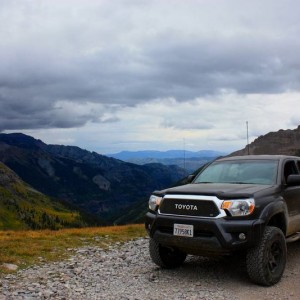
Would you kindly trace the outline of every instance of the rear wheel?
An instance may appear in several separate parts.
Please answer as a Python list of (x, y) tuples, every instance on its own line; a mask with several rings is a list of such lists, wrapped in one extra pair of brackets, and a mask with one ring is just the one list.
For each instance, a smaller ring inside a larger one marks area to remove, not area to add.
[(267, 226), (261, 240), (257, 246), (248, 250), (246, 263), (247, 265), (247, 271), (249, 276), (252, 281), (258, 284), (266, 286), (270, 286), (278, 282), (281, 278), (285, 268), (286, 262), (286, 252), (287, 254), (285, 238), (283, 232), (279, 228), (275, 227), (271, 227)]
[(163, 246), (157, 242), (153, 239), (150, 239), (149, 244), (149, 248), (150, 256), (153, 262), (159, 266), (163, 268), (176, 268), (182, 265), (186, 258), (187, 254), (175, 248), (171, 247), (167, 247)]

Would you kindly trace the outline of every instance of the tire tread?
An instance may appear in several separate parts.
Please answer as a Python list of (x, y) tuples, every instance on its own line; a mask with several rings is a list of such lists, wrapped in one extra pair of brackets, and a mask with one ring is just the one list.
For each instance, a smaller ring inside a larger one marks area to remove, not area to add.
[[(278, 282), (281, 278), (284, 268), (286, 261), (286, 249), (285, 238), (281, 230), (277, 227), (267, 226), (259, 244), (255, 247), (248, 250), (246, 259), (247, 271), (249, 276), (252, 281), (258, 284), (266, 286), (270, 286)], [(284, 243), (283, 252), (284, 265), (281, 274), (275, 278), (268, 280), (265, 275), (264, 272), (263, 264), (266, 246), (270, 238), (278, 234), (280, 238), (283, 243)]]
[(186, 253), (182, 252), (177, 249), (173, 249), (173, 250), (169, 255), (168, 251), (172, 251), (166, 247), (164, 247), (158, 243), (158, 242), (151, 238), (149, 242), (149, 248), (150, 256), (153, 262), (157, 265), (163, 268), (169, 269), (172, 268), (176, 268), (180, 266), (185, 261), (186, 257)]

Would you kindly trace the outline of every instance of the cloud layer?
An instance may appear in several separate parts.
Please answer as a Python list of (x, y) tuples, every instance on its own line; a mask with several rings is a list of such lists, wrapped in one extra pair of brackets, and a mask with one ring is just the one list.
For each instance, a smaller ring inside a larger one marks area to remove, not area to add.
[[(215, 129), (225, 130), (224, 125), (231, 133), (222, 135), (229, 140), (237, 128), (237, 117), (243, 124), (247, 115), (253, 117), (252, 124), (258, 121), (262, 127), (254, 132), (262, 132), (269, 127), (277, 129), (299, 124), (299, 115), (290, 107), (281, 123), (274, 120), (274, 116), (282, 110), (283, 100), (292, 104), (299, 95), (300, 83), (300, 20), (298, 15), (300, 4), (295, 1), (219, 1), (189, 0), (156, 1), (136, 0), (120, 1), (96, 0), (92, 1), (68, 0), (56, 1), (0, 0), (0, 130), (57, 130), (98, 126), (99, 130), (107, 126), (125, 128), (132, 133), (131, 123), (126, 117), (125, 112), (135, 115), (142, 114), (135, 130), (142, 132), (144, 123), (149, 121), (139, 109), (146, 108), (153, 115), (163, 113), (163, 120), (153, 117), (158, 123), (152, 122), (151, 141), (158, 140), (158, 132), (170, 128), (183, 137), (198, 129), (198, 139), (209, 132), (221, 139), (222, 133)], [(141, 137), (128, 137), (128, 144), (132, 138), (139, 144)], [(115, 134), (111, 144), (122, 138)], [(274, 123), (265, 127), (263, 119)], [(257, 117), (250, 112), (257, 110)]]

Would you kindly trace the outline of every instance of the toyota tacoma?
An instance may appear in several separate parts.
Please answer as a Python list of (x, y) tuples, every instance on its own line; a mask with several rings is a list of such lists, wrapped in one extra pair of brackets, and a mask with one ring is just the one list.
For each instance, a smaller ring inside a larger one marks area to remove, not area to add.
[(173, 268), (178, 267), (185, 261), (187, 254), (206, 256), (215, 255), (234, 255), (245, 252), (247, 272), (251, 280), (260, 285), (271, 286), (280, 280), (285, 269), (287, 253), (286, 243), (297, 240), (300, 236), (300, 157), (277, 155), (250, 155), (221, 158), (214, 161), (206, 166), (195, 176), (190, 176), (190, 183), (160, 191), (154, 191), (149, 200), (149, 208), (145, 220), (145, 227), (150, 237), (149, 244), (150, 257), (154, 263), (163, 268)]

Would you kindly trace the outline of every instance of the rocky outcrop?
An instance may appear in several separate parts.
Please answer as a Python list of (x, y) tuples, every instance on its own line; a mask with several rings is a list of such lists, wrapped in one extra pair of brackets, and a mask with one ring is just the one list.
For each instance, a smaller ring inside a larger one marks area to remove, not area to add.
[(95, 175), (97, 176), (93, 177), (93, 182), (98, 185), (99, 189), (106, 190), (107, 192), (110, 188), (110, 182), (104, 178), (104, 177), (100, 175)]
[(300, 156), (300, 125), (297, 129), (291, 130), (284, 130), (280, 129), (279, 131), (275, 132), (271, 132), (263, 136), (261, 136), (256, 139), (246, 147), (244, 149), (234, 152), (229, 156), (240, 155), (249, 155), (247, 154), (254, 155), (268, 154), (287, 155), (295, 155)]

